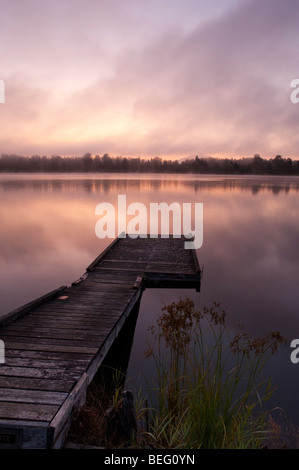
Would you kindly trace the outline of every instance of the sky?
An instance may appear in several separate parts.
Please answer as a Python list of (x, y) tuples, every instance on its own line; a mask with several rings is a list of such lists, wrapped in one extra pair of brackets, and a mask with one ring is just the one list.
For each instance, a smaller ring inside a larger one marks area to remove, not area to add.
[(0, 104), (0, 153), (15, 153), (23, 155), (81, 155), (85, 153), (148, 157), (181, 158), (189, 156), (243, 158), (259, 154), (264, 158), (271, 158), (279, 154), (285, 157), (299, 158), (299, 104), (291, 101), (291, 82), (299, 77), (299, 0), (53, 0), (0, 0), (0, 79), (5, 83), (5, 102)]

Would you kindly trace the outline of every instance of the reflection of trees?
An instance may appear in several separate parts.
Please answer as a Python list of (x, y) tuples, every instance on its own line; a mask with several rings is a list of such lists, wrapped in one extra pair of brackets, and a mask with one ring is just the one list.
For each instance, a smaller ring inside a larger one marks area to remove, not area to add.
[(246, 175), (250, 174), (259, 175), (299, 175), (299, 161), (288, 158), (283, 158), (280, 154), (272, 159), (264, 159), (257, 155), (252, 158), (233, 159), (201, 158), (197, 156), (193, 159), (187, 159), (183, 161), (162, 160), (158, 157), (148, 159), (119, 157), (111, 157), (107, 154), (94, 156), (90, 153), (86, 153), (81, 157), (62, 157), (58, 155), (41, 157), (36, 155), (29, 157), (2, 154), (0, 161), (0, 172), (48, 172), (59, 173), (63, 172), (104, 173), (166, 173), (197, 174), (227, 174)]
[(67, 175), (58, 179), (51, 175), (47, 178), (33, 179), (6, 179), (0, 180), (0, 192), (19, 191), (30, 191), (61, 193), (75, 193), (82, 192), (86, 193), (103, 194), (113, 193), (116, 194), (123, 194), (135, 192), (165, 193), (179, 191), (190, 194), (205, 191), (218, 192), (216, 191), (231, 192), (251, 192), (253, 196), (260, 193), (271, 192), (275, 195), (282, 193), (299, 193), (299, 181), (295, 180), (291, 182), (280, 179), (266, 178), (258, 182), (253, 178), (221, 178), (216, 180), (211, 178), (201, 179), (192, 178), (188, 179), (169, 178), (158, 178), (149, 176), (148, 178), (144, 179), (136, 177), (131, 179), (129, 176), (107, 178), (105, 176), (91, 176), (88, 178), (77, 178), (74, 176)]

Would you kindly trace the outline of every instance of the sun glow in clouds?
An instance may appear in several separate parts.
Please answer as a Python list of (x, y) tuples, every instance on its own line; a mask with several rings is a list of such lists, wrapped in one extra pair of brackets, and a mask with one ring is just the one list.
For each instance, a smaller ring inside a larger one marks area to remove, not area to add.
[[(174, 238), (181, 238), (182, 234), (191, 240), (185, 242), (185, 249), (196, 249), (201, 248), (203, 241), (203, 203), (194, 203), (194, 210), (192, 215), (192, 203), (187, 203), (179, 204), (178, 202), (174, 202), (169, 205), (165, 202), (159, 203), (150, 203), (149, 214), (146, 206), (142, 203), (137, 202), (131, 203), (127, 208), (126, 195), (118, 195), (118, 206), (116, 211), (113, 204), (105, 202), (98, 204), (95, 211), (96, 215), (102, 216), (97, 222), (95, 228), (96, 236), (101, 239), (106, 238), (125, 237), (127, 233), (130, 238), (147, 238), (148, 228), (149, 225), (150, 238), (158, 238), (159, 228), (160, 227), (161, 238), (169, 238), (171, 232)], [(172, 232), (170, 231), (171, 219), (172, 217)], [(116, 230), (116, 221), (117, 223), (117, 233)], [(191, 229), (194, 224), (194, 230)]]
[[(171, 1), (145, 0), (120, 1), (68, 0), (49, 2), (12, 0), (3, 4), (1, 12), (6, 24), (0, 29), (1, 51), (1, 76), (6, 82), (0, 81), (0, 103), (7, 103), (1, 107), (0, 143), (1, 153), (27, 155), (68, 155), (79, 156), (87, 152), (110, 155), (177, 158), (199, 155), (203, 157), (250, 157), (258, 153), (269, 159), (278, 154), (298, 158), (298, 130), (299, 115), (291, 104), (289, 86), (296, 69), (294, 63), (297, 52), (299, 12), (295, 0), (216, 0), (209, 2), (202, 0)], [(295, 89), (291, 95), (299, 102), (298, 93)]]

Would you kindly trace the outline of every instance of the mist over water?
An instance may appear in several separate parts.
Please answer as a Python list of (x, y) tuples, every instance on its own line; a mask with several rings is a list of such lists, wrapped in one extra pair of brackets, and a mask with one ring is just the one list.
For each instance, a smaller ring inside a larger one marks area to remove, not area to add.
[(86, 268), (112, 240), (96, 238), (95, 226), (98, 219), (94, 210), (99, 203), (108, 202), (117, 206), (118, 194), (126, 194), (128, 204), (138, 201), (146, 206), (155, 202), (203, 203), (203, 245), (197, 252), (199, 263), (203, 269), (201, 292), (175, 289), (145, 290), (142, 299), (128, 373), (135, 381), (149, 367), (144, 356), (148, 326), (154, 324), (162, 306), (182, 296), (190, 296), (198, 306), (211, 306), (214, 301), (220, 301), (231, 325), (241, 324), (251, 334), (259, 336), (278, 329), (288, 342), (273, 359), (268, 367), (278, 387), (273, 404), (286, 410), (291, 419), (299, 423), (297, 405), (299, 365), (290, 362), (290, 344), (292, 339), (299, 337), (299, 295), (298, 282), (299, 260), (298, 240), (299, 230), (299, 177), (249, 177), (174, 175), (50, 175), (7, 175), (0, 175), (0, 264), (0, 316), (62, 285), (68, 285), (83, 274)]

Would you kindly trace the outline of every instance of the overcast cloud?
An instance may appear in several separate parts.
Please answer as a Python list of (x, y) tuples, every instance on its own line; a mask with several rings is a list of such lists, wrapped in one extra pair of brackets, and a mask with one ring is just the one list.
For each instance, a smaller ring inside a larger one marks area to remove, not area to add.
[(299, 157), (298, 144), (299, 105), (290, 102), (290, 82), (299, 76), (298, 56), (299, 44), (299, 11), (296, 0), (175, 1), (65, 0), (51, 2), (32, 0), (0, 1), (0, 78), (6, 82), (5, 104), (0, 104), (0, 153), (43, 154), (81, 154), (89, 151), (100, 154), (178, 157), (188, 155), (249, 156), (259, 152), (264, 158), (280, 154), (294, 158)]

